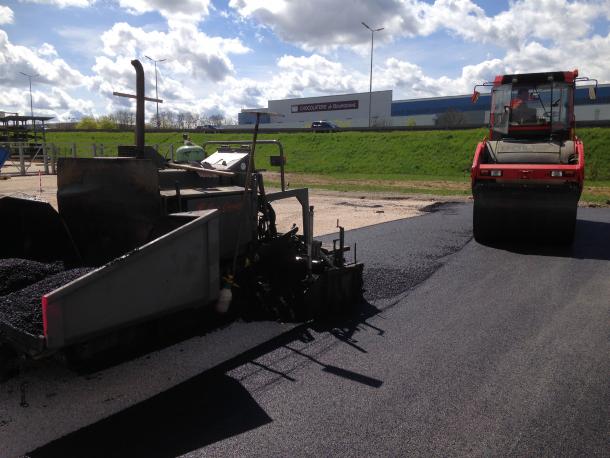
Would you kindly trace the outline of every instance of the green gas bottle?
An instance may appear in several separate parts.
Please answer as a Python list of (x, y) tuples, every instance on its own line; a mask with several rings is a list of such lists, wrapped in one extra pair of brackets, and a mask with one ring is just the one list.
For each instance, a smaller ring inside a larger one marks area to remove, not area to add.
[(184, 132), (183, 137), (184, 145), (177, 149), (174, 155), (174, 161), (177, 162), (194, 162), (192, 161), (201, 162), (205, 157), (205, 152), (203, 147), (194, 144), (190, 139), (188, 134)]
[(203, 161), (205, 158), (205, 154), (204, 150), (201, 146), (195, 145), (183, 145), (176, 150), (174, 156), (174, 162), (190, 162), (194, 161), (199, 162)]

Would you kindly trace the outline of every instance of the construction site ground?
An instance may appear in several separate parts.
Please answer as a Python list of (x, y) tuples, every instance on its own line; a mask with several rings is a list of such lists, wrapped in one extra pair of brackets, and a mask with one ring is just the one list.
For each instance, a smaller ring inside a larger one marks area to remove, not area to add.
[[(395, 192), (362, 192), (354, 191), (346, 192), (321, 189), (310, 189), (310, 205), (315, 206), (314, 235), (318, 236), (336, 232), (337, 220), (341, 226), (348, 230), (420, 215), (437, 202), (442, 201), (466, 201), (467, 197), (452, 196), (412, 195)], [(47, 201), (57, 209), (57, 175), (33, 175), (13, 176), (8, 179), (0, 180), (0, 195), (28, 195)], [(286, 231), (295, 223), (299, 226), (301, 219), (301, 206), (295, 198), (272, 203), (277, 215), (278, 230)]]
[[(22, 374), (0, 385), (0, 456), (180, 456), (393, 455), (491, 455), (606, 456), (609, 409), (608, 307), (610, 264), (610, 210), (606, 208), (579, 208), (575, 244), (569, 247), (510, 244), (493, 246), (479, 244), (472, 239), (472, 207), (468, 197), (427, 197), (398, 193), (315, 191), (310, 198), (316, 209), (315, 233), (325, 242), (333, 241), (337, 217), (346, 229), (346, 244), (358, 247), (358, 260), (364, 262), (365, 301), (354, 315), (336, 322), (302, 326), (272, 322), (234, 322), (230, 326), (97, 371), (75, 373), (54, 360), (24, 366)], [(55, 203), (55, 176), (30, 176), (0, 180), (0, 194), (29, 194)], [(281, 228), (301, 220), (297, 202), (275, 205)], [(230, 360), (238, 348), (254, 349)]]
[[(26, 454), (31, 457), (188, 456), (416, 456), (606, 456), (609, 408), (608, 307), (610, 264), (610, 209), (581, 207), (573, 247), (507, 245), (486, 247), (472, 240), (472, 204), (438, 204), (427, 214), (346, 232), (347, 244), (358, 244), (358, 256), (364, 263), (365, 302), (352, 318), (326, 324), (294, 328), (292, 332), (210, 371), (242, 339), (275, 335), (270, 322), (238, 324), (230, 339), (223, 333), (210, 333), (99, 372), (77, 376), (57, 365), (43, 373), (33, 370), (0, 386), (0, 441), (8, 457)], [(20, 407), (20, 386), (30, 407)]]

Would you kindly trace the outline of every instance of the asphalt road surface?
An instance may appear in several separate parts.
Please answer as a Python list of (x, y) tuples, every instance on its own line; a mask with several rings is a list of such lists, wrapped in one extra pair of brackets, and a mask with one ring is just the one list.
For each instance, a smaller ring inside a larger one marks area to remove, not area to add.
[(482, 246), (471, 239), (471, 205), (450, 203), (424, 216), (355, 230), (348, 234), (350, 243), (358, 242), (358, 258), (366, 263), (367, 301), (356, 318), (298, 331), (212, 371), (203, 374), (149, 400), (32, 452), (32, 457), (67, 456), (294, 456), (609, 456), (610, 366), (610, 209), (580, 209), (575, 245), (565, 248), (516, 245)]

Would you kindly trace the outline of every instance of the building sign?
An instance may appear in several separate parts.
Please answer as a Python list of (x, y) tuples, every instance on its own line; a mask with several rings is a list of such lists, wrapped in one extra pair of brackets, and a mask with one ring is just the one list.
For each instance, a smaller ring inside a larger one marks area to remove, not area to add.
[(315, 112), (328, 111), (347, 110), (354, 109), (358, 109), (359, 105), (359, 100), (350, 100), (348, 101), (344, 101), (321, 103), (313, 103), (307, 104), (291, 105), (291, 113)]

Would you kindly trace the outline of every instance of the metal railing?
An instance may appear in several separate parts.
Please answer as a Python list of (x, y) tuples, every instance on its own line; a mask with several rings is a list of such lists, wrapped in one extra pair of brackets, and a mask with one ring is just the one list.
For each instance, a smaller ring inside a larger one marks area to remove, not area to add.
[[(57, 160), (62, 157), (81, 158), (106, 157), (117, 157), (119, 143), (91, 143), (49, 142), (36, 144), (11, 142), (0, 142), (0, 147), (7, 147), (10, 153), (8, 158), (0, 170), (0, 174), (19, 175), (24, 176), (29, 174), (41, 172), (45, 174), (56, 174)], [(166, 158), (174, 159), (174, 150), (183, 143), (166, 143), (149, 145)], [(31, 172), (35, 165), (38, 165), (36, 172)]]

